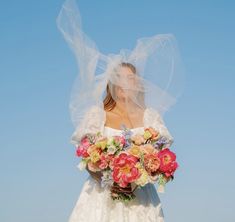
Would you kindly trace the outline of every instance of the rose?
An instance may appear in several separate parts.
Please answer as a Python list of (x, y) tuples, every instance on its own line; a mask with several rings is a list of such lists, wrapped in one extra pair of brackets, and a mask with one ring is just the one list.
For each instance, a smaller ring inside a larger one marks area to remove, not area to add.
[(176, 161), (176, 154), (169, 150), (169, 148), (165, 148), (157, 153), (157, 155), (160, 160), (160, 166), (159, 170), (164, 173), (166, 177), (168, 177), (173, 176), (173, 175), (175, 171), (178, 167), (178, 163)]
[(121, 187), (125, 187), (130, 183), (134, 181), (139, 178), (140, 174), (140, 173), (137, 167), (135, 166), (139, 159), (134, 156), (123, 152), (116, 157), (114, 158), (113, 165), (113, 170), (112, 174), (114, 181), (120, 185)]

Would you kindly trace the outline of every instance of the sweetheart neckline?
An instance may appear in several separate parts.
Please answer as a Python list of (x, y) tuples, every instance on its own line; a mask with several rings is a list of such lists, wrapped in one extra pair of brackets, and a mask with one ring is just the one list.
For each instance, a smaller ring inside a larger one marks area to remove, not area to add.
[[(104, 126), (104, 128), (106, 128), (118, 131), (122, 131), (122, 129), (118, 129), (107, 126)], [(145, 127), (143, 126), (139, 127), (131, 128), (128, 130), (133, 130), (143, 128)]]
[[(108, 128), (112, 130), (121, 131), (123, 131), (121, 129), (111, 128), (113, 127), (104, 126), (104, 128)], [(144, 123), (146, 113), (148, 109), (147, 107), (144, 111), (143, 117), (143, 121)], [(130, 128), (130, 130), (141, 129), (139, 128), (144, 128), (144, 126), (142, 126), (140, 127)], [(105, 111), (105, 118), (106, 120), (106, 115), (107, 115)]]

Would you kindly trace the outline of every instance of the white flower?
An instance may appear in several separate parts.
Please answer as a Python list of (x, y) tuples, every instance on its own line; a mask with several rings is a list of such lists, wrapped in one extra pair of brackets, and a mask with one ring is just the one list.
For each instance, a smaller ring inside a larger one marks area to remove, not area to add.
[(107, 152), (110, 154), (114, 154), (115, 153), (117, 149), (114, 145), (109, 145), (111, 146), (108, 146)]
[(77, 166), (81, 171), (87, 168), (86, 167), (87, 164), (85, 160), (81, 160), (79, 164)]

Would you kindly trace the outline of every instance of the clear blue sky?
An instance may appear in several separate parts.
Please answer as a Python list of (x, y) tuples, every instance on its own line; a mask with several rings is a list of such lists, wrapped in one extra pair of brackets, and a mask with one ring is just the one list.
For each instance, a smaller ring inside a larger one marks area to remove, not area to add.
[[(235, 103), (235, 42), (235, 3), (231, 1), (182, 1), (136, 0), (101, 1), (81, 0), (77, 2), (81, 12), (85, 31), (97, 44), (102, 53), (118, 52), (120, 48), (133, 48), (136, 38), (163, 33), (173, 33), (177, 38), (186, 70), (186, 88), (177, 106), (165, 115), (165, 123), (175, 139), (174, 148), (177, 154), (180, 167), (173, 183), (167, 185), (165, 194), (159, 194), (162, 202), (166, 222), (234, 222), (235, 176), (234, 177), (235, 135)], [(24, 0), (20, 1), (1, 1), (0, 18), (1, 33), (0, 38), (0, 102), (1, 106), (0, 125), (1, 130), (0, 151), (0, 222), (62, 222), (67, 221), (78, 197), (87, 173), (79, 171), (76, 167), (79, 160), (75, 157), (74, 148), (69, 142), (73, 129), (69, 114), (68, 105), (71, 87), (76, 75), (77, 66), (73, 55), (56, 26), (56, 18), (62, 5), (63, 0), (37, 1)]]

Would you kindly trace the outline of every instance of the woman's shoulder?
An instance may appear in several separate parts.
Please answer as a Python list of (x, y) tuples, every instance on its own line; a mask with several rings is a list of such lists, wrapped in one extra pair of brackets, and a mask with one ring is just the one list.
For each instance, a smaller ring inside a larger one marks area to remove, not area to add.
[(158, 110), (153, 108), (154, 107), (147, 107), (145, 110), (144, 117), (147, 119), (151, 120), (161, 118), (161, 115), (159, 111)]
[(104, 113), (105, 114), (104, 110), (100, 107), (96, 105), (93, 105), (86, 110), (81, 122), (76, 128), (71, 137), (71, 143), (76, 144), (77, 144), (83, 135), (87, 133), (96, 133), (101, 130), (104, 123), (105, 117)]

